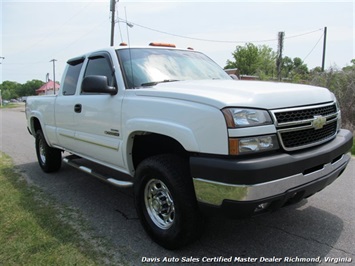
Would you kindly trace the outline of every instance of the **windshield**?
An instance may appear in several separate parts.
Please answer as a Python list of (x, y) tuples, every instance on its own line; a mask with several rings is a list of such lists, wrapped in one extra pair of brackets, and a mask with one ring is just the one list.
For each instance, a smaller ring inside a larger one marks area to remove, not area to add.
[(138, 48), (133, 48), (129, 49), (121, 49), (117, 50), (129, 88), (134, 88), (144, 86), (149, 86), (164, 82), (178, 81), (195, 80), (218, 79), (231, 79), (228, 74), (225, 73), (222, 68), (205, 55), (199, 52), (171, 49), (156, 49), (152, 48), (148, 49)]

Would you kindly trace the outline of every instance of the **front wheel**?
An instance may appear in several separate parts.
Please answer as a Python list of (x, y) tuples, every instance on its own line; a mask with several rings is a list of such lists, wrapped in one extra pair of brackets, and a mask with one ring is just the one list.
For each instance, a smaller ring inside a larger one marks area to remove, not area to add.
[(177, 156), (169, 154), (152, 156), (140, 163), (135, 174), (135, 184), (134, 188), (135, 196), (135, 203), (138, 215), (144, 228), (151, 238), (160, 245), (168, 249), (174, 249), (182, 247), (195, 240), (201, 231), (203, 221), (198, 208), (191, 178), (189, 172), (187, 161)]
[(35, 140), (37, 158), (40, 166), (44, 172), (48, 173), (57, 171), (60, 169), (62, 160), (61, 150), (54, 148), (50, 147), (47, 143), (43, 134), (42, 130), (38, 130), (36, 133), (36, 142)]

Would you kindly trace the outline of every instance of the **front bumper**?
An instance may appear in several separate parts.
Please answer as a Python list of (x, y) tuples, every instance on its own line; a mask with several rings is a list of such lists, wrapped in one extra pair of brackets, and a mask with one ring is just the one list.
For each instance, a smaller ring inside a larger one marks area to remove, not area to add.
[(333, 182), (345, 169), (350, 159), (347, 153), (352, 145), (352, 134), (346, 130), (340, 130), (336, 138), (330, 142), (314, 148), (303, 151), (261, 156), (256, 158), (234, 159), (227, 159), (203, 157), (191, 157), (190, 162), (196, 197), (201, 206), (205, 208), (209, 206), (216, 210), (228, 210), (228, 212), (237, 212), (237, 216), (249, 216), (259, 211), (257, 206), (268, 206), (268, 210), (280, 207), (292, 201), (296, 202), (317, 192)]

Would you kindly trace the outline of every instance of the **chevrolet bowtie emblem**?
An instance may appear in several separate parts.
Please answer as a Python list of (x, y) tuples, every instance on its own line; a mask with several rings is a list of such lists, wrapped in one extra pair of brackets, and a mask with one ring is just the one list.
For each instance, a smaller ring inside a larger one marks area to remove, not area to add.
[(314, 118), (313, 122), (312, 120), (312, 125), (315, 130), (317, 130), (323, 128), (323, 127), (326, 123), (326, 118), (321, 115), (315, 115)]

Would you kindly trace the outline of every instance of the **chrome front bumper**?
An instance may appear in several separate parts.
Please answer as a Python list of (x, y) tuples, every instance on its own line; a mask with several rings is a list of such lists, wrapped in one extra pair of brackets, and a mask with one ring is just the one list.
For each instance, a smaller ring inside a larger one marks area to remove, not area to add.
[(311, 183), (315, 181), (327, 178), (332, 180), (328, 185), (340, 175), (346, 167), (351, 157), (347, 154), (343, 154), (334, 161), (319, 166), (310, 171), (300, 173), (275, 180), (256, 184), (247, 185), (231, 184), (209, 180), (201, 178), (193, 178), (194, 187), (197, 199), (200, 203), (205, 203), (216, 206), (221, 206), (224, 200), (238, 201), (240, 202), (257, 201), (283, 194), (292, 189), (302, 186), (307, 186), (307, 183)]

